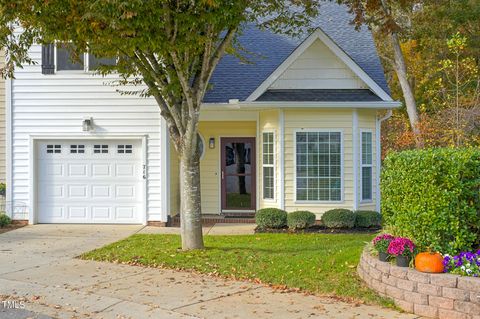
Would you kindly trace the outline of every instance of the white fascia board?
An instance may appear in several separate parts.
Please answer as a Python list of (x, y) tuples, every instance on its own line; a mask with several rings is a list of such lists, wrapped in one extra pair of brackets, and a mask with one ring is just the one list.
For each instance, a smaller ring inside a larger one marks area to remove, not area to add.
[(245, 102), (240, 102), (234, 105), (227, 103), (208, 103), (202, 104), (202, 108), (206, 110), (228, 110), (257, 109), (280, 108), (347, 108), (370, 109), (394, 109), (402, 106), (401, 102), (395, 101), (386, 101), (364, 102), (362, 101), (356, 102), (296, 102), (282, 101), (270, 102), (247, 101)]
[(271, 73), (269, 77), (245, 100), (248, 101), (254, 101), (267, 91), (267, 90), (288, 68), (302, 53), (306, 51), (315, 40), (319, 39), (359, 77), (363, 81), (364, 81), (371, 90), (384, 101), (393, 101), (390, 95), (377, 84), (360, 66), (325, 33), (318, 27), (314, 32), (301, 43), (279, 67)]

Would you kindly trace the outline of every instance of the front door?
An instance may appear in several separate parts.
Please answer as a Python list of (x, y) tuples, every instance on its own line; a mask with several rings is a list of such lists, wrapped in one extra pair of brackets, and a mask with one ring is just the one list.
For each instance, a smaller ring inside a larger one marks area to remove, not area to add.
[(256, 161), (255, 154), (255, 138), (221, 138), (221, 173), (222, 211), (226, 212), (231, 211), (255, 211), (256, 205), (256, 180), (255, 165)]

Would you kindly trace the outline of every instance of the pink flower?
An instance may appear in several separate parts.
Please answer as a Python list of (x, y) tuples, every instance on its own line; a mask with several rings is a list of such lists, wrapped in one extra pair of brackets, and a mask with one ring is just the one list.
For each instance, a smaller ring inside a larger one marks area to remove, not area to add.
[(380, 241), (384, 241), (383, 240), (390, 242), (396, 238), (393, 235), (389, 234), (382, 234), (377, 236), (373, 239), (373, 243), (374, 245), (376, 244)]
[(407, 238), (398, 237), (393, 240), (390, 243), (387, 250), (389, 254), (396, 256), (402, 255), (405, 256), (409, 256), (413, 255), (413, 254), (415, 247), (414, 243), (409, 239)]

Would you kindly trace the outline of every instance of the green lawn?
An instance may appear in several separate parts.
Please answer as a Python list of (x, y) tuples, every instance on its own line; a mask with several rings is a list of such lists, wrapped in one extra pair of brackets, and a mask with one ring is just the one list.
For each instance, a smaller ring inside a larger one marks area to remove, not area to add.
[(241, 279), (256, 279), (262, 282), (296, 288), (320, 294), (340, 297), (346, 300), (363, 301), (369, 303), (391, 306), (389, 301), (380, 297), (363, 285), (356, 273), (356, 267), (365, 242), (372, 240), (373, 235), (355, 234), (265, 234), (238, 236), (205, 236), (206, 250), (200, 251), (184, 252), (180, 250), (181, 244), (179, 235), (152, 235), (142, 234), (132, 236), (126, 239), (84, 254), (80, 258), (104, 261), (129, 263), (178, 269), (193, 270), (203, 273), (213, 273), (220, 276)]

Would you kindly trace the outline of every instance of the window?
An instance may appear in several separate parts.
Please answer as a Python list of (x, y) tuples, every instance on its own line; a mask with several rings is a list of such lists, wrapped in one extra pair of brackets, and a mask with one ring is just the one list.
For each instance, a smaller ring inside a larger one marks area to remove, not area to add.
[(133, 146), (131, 145), (118, 145), (117, 148), (117, 153), (122, 154), (131, 154), (133, 151)]
[(63, 44), (58, 44), (56, 52), (56, 63), (57, 71), (73, 71), (75, 70), (80, 71), (84, 71), (84, 57), (83, 53), (79, 58), (75, 59), (70, 50)]
[[(68, 48), (65, 44), (59, 43), (56, 48), (56, 67), (57, 71), (87, 71), (85, 68), (85, 64), (87, 64), (88, 70), (92, 71), (96, 69), (101, 65), (116, 65), (116, 58), (98, 58), (94, 55), (85, 53), (80, 55), (79, 57), (75, 57), (71, 51), (71, 48)], [(84, 62), (88, 57), (88, 63)]]
[(262, 136), (263, 150), (263, 199), (274, 199), (274, 176), (275, 172), (274, 165), (274, 132), (264, 132)]
[(47, 151), (46, 149), (47, 154), (60, 153), (61, 153), (61, 145), (47, 145)]
[(70, 153), (74, 154), (79, 153), (83, 153), (81, 154), (85, 153), (85, 146), (83, 145), (70, 145)]
[(296, 200), (303, 201), (342, 201), (342, 156), (341, 152), (342, 146), (342, 136), (341, 132), (296, 132)]
[(98, 68), (99, 66), (104, 65), (111, 66), (116, 64), (116, 58), (98, 58), (93, 55), (93, 54), (88, 54), (88, 68), (91, 72), (92, 71)]
[(94, 145), (94, 153), (96, 154), (103, 153), (105, 153), (103, 154), (108, 153), (108, 145)]
[(372, 157), (372, 132), (367, 132), (365, 131), (361, 133), (361, 195), (362, 201), (371, 201), (372, 199), (373, 174)]

